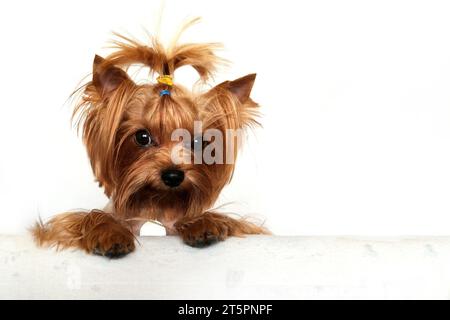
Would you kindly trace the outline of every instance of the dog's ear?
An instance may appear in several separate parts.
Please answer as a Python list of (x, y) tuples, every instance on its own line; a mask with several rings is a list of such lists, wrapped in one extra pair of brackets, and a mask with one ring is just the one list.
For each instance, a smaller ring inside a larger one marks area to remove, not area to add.
[(255, 80), (257, 74), (250, 74), (232, 81), (225, 81), (207, 92), (204, 96), (204, 118), (207, 126), (218, 127), (222, 125), (217, 121), (221, 121), (223, 125), (229, 128), (242, 128), (244, 127), (258, 125), (257, 119), (259, 115), (258, 110), (258, 104), (251, 99), (250, 96)]
[(120, 85), (126, 81), (132, 82), (127, 73), (122, 69), (110, 64), (103, 58), (97, 55), (96, 55), (94, 59), (93, 66), (93, 75), (92, 82), (96, 89), (99, 94), (104, 98), (110, 96)]
[(237, 79), (233, 81), (226, 81), (219, 85), (220, 87), (225, 88), (231, 92), (242, 104), (246, 103), (250, 98), (250, 94), (254, 84), (256, 78), (256, 74), (250, 74), (243, 77)]

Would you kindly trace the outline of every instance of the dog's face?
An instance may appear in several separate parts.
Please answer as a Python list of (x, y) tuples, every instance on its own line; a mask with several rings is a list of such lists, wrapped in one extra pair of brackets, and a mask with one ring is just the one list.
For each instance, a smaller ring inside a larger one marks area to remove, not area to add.
[[(256, 75), (251, 75), (232, 81), (227, 81), (202, 94), (194, 94), (176, 84), (170, 87), (170, 94), (161, 96), (161, 91), (168, 88), (165, 84), (138, 85), (132, 81), (125, 71), (106, 59), (95, 56), (92, 81), (86, 86), (82, 103), (76, 110), (82, 117), (83, 135), (94, 172), (99, 182), (105, 189), (106, 194), (113, 199), (116, 212), (129, 218), (143, 213), (155, 214), (166, 209), (173, 209), (184, 214), (198, 215), (213, 205), (223, 187), (231, 178), (234, 167), (234, 161), (228, 161), (236, 158), (236, 137), (230, 134), (255, 123), (257, 104), (249, 98)], [(202, 151), (208, 148), (213, 156), (220, 155), (223, 161), (204, 161)], [(216, 144), (221, 139), (204, 137), (207, 131), (222, 135), (222, 144)], [(186, 135), (183, 140), (176, 134), (181, 129)], [(200, 161), (194, 159), (194, 154), (200, 150)], [(183, 161), (173, 159), (181, 153)]]

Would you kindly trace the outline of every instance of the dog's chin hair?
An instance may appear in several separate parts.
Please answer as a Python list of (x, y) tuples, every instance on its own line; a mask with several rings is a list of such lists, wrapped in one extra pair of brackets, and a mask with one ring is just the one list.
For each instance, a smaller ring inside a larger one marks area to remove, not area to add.
[(171, 189), (151, 184), (146, 184), (136, 188), (134, 192), (131, 192), (122, 204), (122, 208), (116, 208), (118, 213), (125, 213), (127, 218), (145, 215), (149, 218), (156, 218), (157, 213), (169, 209), (174, 209), (185, 215), (194, 215), (199, 212), (212, 205), (216, 197), (211, 191), (214, 186), (210, 184), (210, 180), (205, 177), (202, 179), (199, 177), (187, 185)]
[[(141, 212), (152, 214), (145, 209), (152, 209), (157, 208), (161, 209), (168, 208), (176, 208), (180, 210), (186, 210), (190, 202), (192, 191), (181, 188), (177, 188), (173, 190), (157, 188), (150, 185), (144, 185), (135, 192), (131, 194), (125, 203), (124, 211), (132, 215), (141, 215)], [(152, 213), (156, 215), (156, 212)]]

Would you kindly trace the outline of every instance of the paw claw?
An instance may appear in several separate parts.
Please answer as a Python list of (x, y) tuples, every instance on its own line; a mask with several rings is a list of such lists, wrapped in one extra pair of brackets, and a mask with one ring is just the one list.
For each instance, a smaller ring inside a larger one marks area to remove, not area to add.
[(105, 250), (103, 250), (98, 247), (94, 248), (93, 254), (103, 256), (112, 259), (116, 259), (121, 258), (133, 251), (133, 248), (130, 248), (130, 244), (125, 247), (118, 243), (114, 243), (109, 249)]
[(199, 248), (203, 248), (214, 244), (218, 242), (219, 242), (220, 238), (212, 233), (210, 232), (205, 232), (202, 236), (196, 237), (191, 235), (187, 236), (187, 239), (185, 239), (185, 243), (192, 247)]

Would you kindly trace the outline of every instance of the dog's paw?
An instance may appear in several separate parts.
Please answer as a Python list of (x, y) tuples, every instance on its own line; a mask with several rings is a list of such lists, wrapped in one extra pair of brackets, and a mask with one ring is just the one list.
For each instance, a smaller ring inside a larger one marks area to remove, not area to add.
[(93, 229), (90, 236), (90, 247), (93, 254), (102, 256), (113, 259), (121, 258), (135, 250), (134, 236), (131, 231), (121, 225), (115, 224), (102, 224)]
[(186, 221), (181, 221), (176, 223), (175, 227), (178, 233), (186, 244), (193, 247), (200, 248), (206, 247), (223, 240), (227, 237), (228, 232), (226, 226), (221, 224), (208, 216), (200, 217), (195, 219)]

